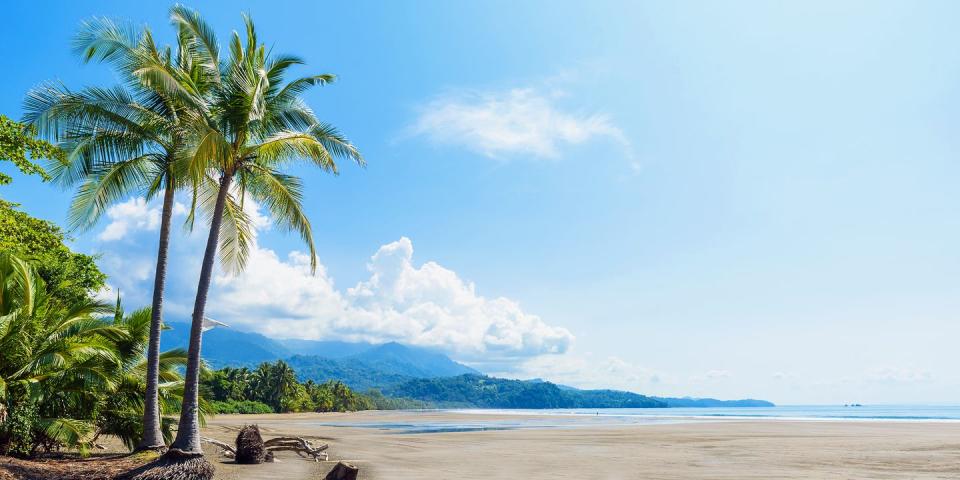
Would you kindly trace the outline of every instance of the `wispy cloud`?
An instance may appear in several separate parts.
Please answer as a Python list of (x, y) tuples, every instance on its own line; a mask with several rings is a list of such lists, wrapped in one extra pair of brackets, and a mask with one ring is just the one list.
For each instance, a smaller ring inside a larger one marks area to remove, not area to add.
[(668, 375), (634, 363), (629, 362), (615, 356), (600, 356), (589, 353), (580, 353), (571, 351), (563, 355), (538, 356), (527, 359), (501, 371), (487, 370), (492, 374), (505, 377), (526, 379), (539, 378), (580, 388), (608, 388), (647, 393), (669, 389), (674, 380)]
[(423, 104), (416, 119), (408, 129), (409, 134), (423, 137), (437, 144), (459, 146), (492, 158), (506, 158), (525, 155), (540, 158), (558, 158), (565, 147), (581, 144), (599, 138), (607, 138), (629, 149), (629, 143), (621, 130), (607, 115), (600, 113), (583, 113), (569, 110), (560, 105), (565, 96), (562, 91), (552, 90), (548, 93), (533, 87), (496, 91), (461, 91), (438, 96)]
[(932, 373), (924, 369), (897, 367), (885, 367), (871, 370), (865, 377), (868, 381), (890, 383), (906, 383), (927, 382), (934, 379)]

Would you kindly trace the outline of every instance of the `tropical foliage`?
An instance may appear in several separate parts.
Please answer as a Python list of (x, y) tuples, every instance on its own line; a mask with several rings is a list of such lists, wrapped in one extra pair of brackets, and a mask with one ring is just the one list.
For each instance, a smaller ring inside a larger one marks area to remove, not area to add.
[[(336, 128), (320, 121), (300, 97), (308, 88), (333, 82), (333, 75), (321, 74), (286, 80), (291, 68), (304, 62), (295, 56), (273, 54), (259, 41), (253, 21), (244, 16), (244, 36), (234, 32), (224, 56), (212, 31), (197, 12), (178, 5), (170, 9), (177, 40), (176, 47), (158, 48), (151, 32), (97, 18), (84, 24), (74, 46), (83, 59), (112, 63), (125, 86), (75, 90), (49, 83), (30, 92), (25, 103), (27, 127), (4, 119), (0, 136), (3, 159), (10, 160), (24, 173), (48, 174), (32, 160), (48, 156), (54, 181), (78, 188), (68, 218), (70, 229), (86, 229), (93, 225), (112, 202), (141, 193), (149, 198), (163, 193), (163, 212), (152, 308), (124, 316), (119, 307), (112, 322), (98, 317), (106, 308), (89, 297), (105, 280), (96, 270), (63, 269), (45, 273), (43, 258), (35, 258), (37, 272), (24, 260), (5, 255), (4, 278), (13, 302), (2, 303), (9, 312), (0, 321), (10, 350), (2, 353), (4, 417), (0, 422), (4, 450), (29, 455), (42, 446), (88, 448), (101, 433), (117, 434), (127, 445), (155, 446), (161, 410), (179, 409), (181, 414), (171, 452), (195, 456), (200, 454), (198, 428), (205, 408), (199, 397), (201, 325), (216, 257), (228, 271), (242, 270), (254, 235), (243, 205), (247, 197), (266, 208), (279, 228), (296, 232), (308, 246), (313, 268), (317, 263), (311, 225), (303, 210), (303, 182), (283, 170), (299, 160), (336, 174), (338, 158), (364, 165), (360, 153)], [(188, 187), (192, 197), (188, 226), (192, 228), (198, 215), (211, 221), (192, 318), (189, 350), (159, 354), (159, 332), (169, 227), (175, 190)], [(252, 370), (242, 392), (257, 399), (222, 398), (238, 408), (246, 401), (260, 402), (276, 411), (365, 409), (371, 404), (341, 383), (300, 384), (289, 365), (277, 363)], [(49, 244), (24, 251), (22, 255), (46, 255), (63, 243), (59, 230), (52, 226), (44, 238)], [(1, 225), (8, 233), (10, 249), (24, 242), (12, 221)], [(5, 203), (5, 216), (16, 217), (18, 213)], [(180, 383), (177, 367), (185, 365), (184, 381)], [(58, 146), (35, 139), (38, 132)], [(163, 435), (169, 438), (170, 422), (165, 422)]]
[(19, 210), (15, 204), (0, 200), (0, 251), (14, 254), (25, 260), (30, 261), (36, 274), (46, 285), (48, 295), (63, 304), (75, 304), (84, 300), (92, 293), (103, 287), (106, 277), (96, 266), (94, 257), (73, 252), (65, 243), (65, 234), (56, 224), (33, 217)]
[(413, 379), (403, 383), (384, 388), (384, 392), (390, 396), (413, 398), (441, 407), (512, 408), (636, 408), (667, 407), (666, 403), (661, 400), (629, 392), (606, 390), (578, 390), (560, 387), (550, 382), (512, 380), (473, 374), (467, 374), (454, 377)]
[[(63, 152), (50, 143), (36, 138), (36, 129), (31, 126), (18, 123), (0, 114), (0, 161), (10, 161), (22, 173), (28, 175), (38, 175), (44, 179), (48, 178), (46, 172), (34, 161), (42, 158), (53, 159), (65, 159)], [(12, 181), (12, 177), (0, 171), (0, 185), (8, 184)]]
[[(135, 445), (142, 433), (139, 416), (142, 411), (143, 369), (143, 351), (147, 337), (146, 328), (149, 324), (149, 310), (141, 310), (125, 317), (118, 305), (111, 320), (109, 306), (88, 298), (75, 302), (66, 302), (50, 295), (44, 282), (29, 263), (4, 251), (0, 256), (0, 452), (24, 456), (65, 447), (87, 451), (101, 435), (115, 435), (129, 446)], [(186, 354), (180, 350), (163, 354), (163, 405), (169, 413), (179, 408), (183, 383), (176, 370), (184, 364)]]
[(375, 404), (369, 397), (356, 393), (340, 381), (330, 381), (323, 383), (316, 383), (309, 380), (303, 383), (299, 382), (293, 369), (283, 361), (272, 363), (262, 363), (255, 369), (227, 367), (213, 372), (202, 380), (202, 385), (212, 400), (213, 408), (221, 413), (260, 413), (258, 405), (266, 407), (269, 412), (293, 412), (314, 411), (319, 412), (364, 410), (375, 408)]

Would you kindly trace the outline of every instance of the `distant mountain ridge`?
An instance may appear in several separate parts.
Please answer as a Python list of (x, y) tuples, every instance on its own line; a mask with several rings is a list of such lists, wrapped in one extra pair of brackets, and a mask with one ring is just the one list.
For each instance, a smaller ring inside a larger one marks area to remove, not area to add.
[(753, 399), (727, 400), (721, 400), (710, 398), (696, 398), (684, 397), (680, 398), (660, 397), (652, 397), (665, 403), (672, 408), (720, 408), (765, 407), (775, 407), (774, 403), (765, 400)]
[[(203, 334), (203, 358), (213, 367), (254, 367), (260, 363), (284, 360), (297, 372), (298, 379), (316, 381), (339, 380), (357, 390), (379, 389), (389, 396), (410, 398), (445, 407), (496, 408), (564, 408), (767, 407), (775, 405), (763, 400), (719, 400), (708, 398), (681, 398), (653, 397), (619, 390), (583, 390), (538, 379), (516, 380), (489, 377), (440, 353), (427, 348), (404, 345), (394, 342), (379, 344), (357, 342), (274, 339), (260, 334), (225, 328), (216, 328)], [(188, 347), (189, 325), (185, 323), (169, 323), (161, 338), (161, 349)]]
[[(216, 328), (203, 333), (203, 357), (213, 368), (231, 367), (253, 367), (263, 362), (285, 360), (293, 367), (301, 381), (312, 380), (319, 382), (330, 380), (341, 380), (352, 388), (365, 390), (417, 378), (428, 378), (481, 373), (476, 370), (452, 360), (447, 356), (423, 347), (407, 346), (394, 342), (375, 344), (358, 342), (322, 341), (295, 339), (273, 339), (260, 334), (235, 330), (228, 328)], [(185, 323), (169, 323), (170, 329), (164, 331), (161, 337), (162, 349), (188, 347), (189, 325)]]
[(403, 382), (418, 378), (430, 378), (452, 376), (466, 374), (480, 374), (476, 370), (456, 362), (441, 354), (424, 349), (406, 346), (394, 342), (373, 346), (361, 352), (339, 358), (329, 358), (317, 355), (296, 355), (286, 360), (297, 373), (301, 380), (325, 381), (332, 379), (340, 380), (355, 389), (366, 390)]
[[(216, 369), (226, 366), (254, 366), (260, 363), (289, 357), (295, 354), (279, 341), (260, 334), (240, 331), (228, 328), (217, 328), (203, 333), (202, 353), (205, 360)], [(173, 348), (188, 348), (190, 324), (166, 322), (169, 329), (163, 331), (161, 335), (161, 351)]]
[(666, 408), (667, 403), (636, 393), (611, 390), (590, 390), (564, 389), (550, 382), (513, 380), (474, 374), (466, 374), (452, 377), (414, 379), (384, 388), (383, 393), (389, 396), (408, 398), (425, 401), (440, 407), (457, 408), (504, 408), (527, 409), (556, 408)]

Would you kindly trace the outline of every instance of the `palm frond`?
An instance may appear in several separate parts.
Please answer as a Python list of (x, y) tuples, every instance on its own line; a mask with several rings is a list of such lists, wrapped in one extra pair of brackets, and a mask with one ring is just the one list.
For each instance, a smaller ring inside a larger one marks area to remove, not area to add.
[(349, 159), (354, 161), (361, 167), (366, 165), (364, 158), (356, 147), (332, 125), (325, 123), (319, 123), (310, 130), (310, 134), (335, 158)]
[(178, 4), (172, 7), (170, 12), (171, 20), (191, 40), (195, 43), (197, 52), (202, 55), (201, 58), (204, 65), (208, 70), (215, 71), (219, 70), (219, 46), (213, 29), (206, 23), (198, 12)]
[(316, 273), (317, 259), (311, 224), (303, 209), (303, 185), (299, 178), (283, 174), (278, 171), (258, 166), (249, 183), (249, 188), (254, 200), (267, 207), (275, 223), (282, 228), (297, 232), (309, 250), (311, 268), (311, 272)]
[(147, 179), (163, 177), (162, 172), (157, 172), (156, 159), (154, 154), (148, 154), (115, 163), (104, 171), (90, 176), (78, 189), (72, 201), (68, 214), (68, 227), (72, 230), (85, 231), (92, 227), (106, 211), (109, 206), (116, 201), (136, 193), (140, 190)]
[(40, 420), (40, 425), (47, 436), (66, 445), (74, 446), (80, 449), (81, 454), (85, 455), (89, 450), (89, 446), (91, 436), (94, 429), (92, 425), (88, 422), (81, 420), (66, 418), (44, 418)]
[(230, 274), (236, 274), (242, 271), (246, 264), (254, 237), (253, 230), (250, 219), (238, 202), (229, 194), (224, 209), (219, 238), (219, 259), (221, 267)]
[(135, 28), (130, 23), (120, 24), (108, 18), (97, 17), (82, 22), (78, 33), (73, 40), (73, 49), (84, 61), (97, 60), (117, 63), (122, 67), (128, 62), (139, 41), (139, 36)]

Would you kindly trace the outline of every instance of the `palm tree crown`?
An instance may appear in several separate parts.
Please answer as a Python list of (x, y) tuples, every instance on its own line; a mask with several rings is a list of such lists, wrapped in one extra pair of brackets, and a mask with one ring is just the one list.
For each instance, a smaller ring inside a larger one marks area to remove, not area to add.
[[(171, 447), (171, 455), (200, 455), (197, 408), (202, 324), (215, 259), (219, 253), (221, 265), (232, 271), (241, 271), (248, 254), (252, 237), (249, 220), (243, 212), (243, 202), (247, 196), (266, 207), (279, 227), (297, 232), (309, 248), (312, 268), (316, 269), (316, 255), (310, 223), (302, 208), (302, 181), (281, 171), (293, 161), (305, 161), (331, 173), (337, 173), (336, 158), (347, 158), (363, 166), (364, 162), (358, 150), (333, 127), (320, 121), (300, 96), (308, 88), (329, 83), (335, 78), (328, 74), (302, 77), (286, 82), (285, 77), (291, 67), (304, 63), (300, 58), (286, 55), (272, 56), (258, 39), (253, 21), (244, 15), (245, 39), (234, 31), (229, 44), (229, 57), (222, 61), (216, 37), (198, 13), (176, 5), (170, 14), (210, 87), (209, 94), (197, 96), (196, 104), (204, 103), (203, 120), (195, 123), (196, 148), (186, 167), (194, 192), (190, 218), (192, 222), (198, 209), (210, 219), (210, 230), (201, 269), (192, 320), (183, 407), (176, 438)], [(171, 95), (193, 95), (191, 86), (175, 83), (167, 86)]]

